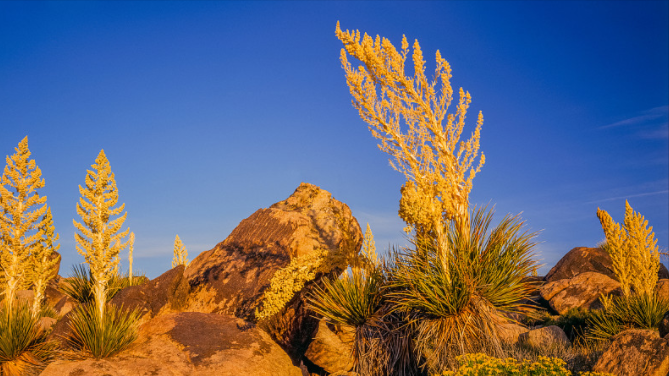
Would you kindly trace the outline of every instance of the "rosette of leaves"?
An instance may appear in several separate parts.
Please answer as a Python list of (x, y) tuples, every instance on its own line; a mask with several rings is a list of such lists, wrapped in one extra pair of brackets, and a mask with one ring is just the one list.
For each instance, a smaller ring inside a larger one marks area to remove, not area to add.
[[(451, 221), (445, 230), (448, 263), (444, 261), (435, 237), (417, 235), (413, 240), (413, 247), (394, 253), (389, 285), (390, 291), (387, 295), (395, 310), (405, 314), (414, 336), (414, 346), (417, 358), (423, 359), (423, 366), (433, 373), (454, 368), (456, 355), (480, 352), (498, 356), (503, 355), (497, 327), (507, 321), (505, 313), (517, 312), (526, 307), (519, 302), (528, 296), (531, 285), (522, 279), (530, 274), (537, 263), (532, 259), (535, 233), (522, 232), (523, 223), (518, 216), (505, 216), (498, 225), (491, 229), (493, 213), (484, 208), (472, 211), (470, 223), (465, 227)], [(468, 227), (469, 234), (460, 233)]]

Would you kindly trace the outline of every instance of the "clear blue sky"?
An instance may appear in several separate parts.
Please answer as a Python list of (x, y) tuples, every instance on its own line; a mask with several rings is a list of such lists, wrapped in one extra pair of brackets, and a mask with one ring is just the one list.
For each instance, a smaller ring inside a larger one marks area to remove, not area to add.
[(47, 183), (42, 193), (47, 195), (61, 239), (61, 274), (67, 275), (72, 264), (84, 261), (75, 251), (72, 220), (86, 172), (101, 149), (106, 151), (128, 214), (127, 224), (136, 235), (134, 267), (154, 277), (170, 268), (174, 236), (179, 233), (192, 258), (225, 239), (234, 227), (256, 210), (288, 197), (302, 181), (318, 185), (349, 205), (363, 228), (369, 221), (379, 249), (406, 243), (397, 211), (403, 177), (391, 168), (353, 106), (338, 58), (341, 46), (334, 34), (337, 19), (345, 29), (383, 35), (398, 46), (404, 33), (410, 41), (418, 39), (429, 64), (438, 48), (453, 68), (453, 85), (469, 91), (473, 98), (468, 125), (473, 130), (476, 112), (483, 111), (485, 119), (480, 146), (487, 159), (470, 196), (472, 204), (495, 204), (498, 217), (521, 212), (530, 230), (540, 230), (538, 250), (544, 273), (565, 253), (575, 246), (595, 246), (604, 236), (596, 216), (597, 207), (605, 209), (618, 221), (622, 221), (625, 198), (654, 225), (660, 247), (667, 250), (669, 219), (669, 137), (668, 132), (669, 76), (669, 13), (667, 1), (598, 1), (262, 2), (54, 2), (0, 2), (0, 156), (12, 154), (19, 141), (28, 134), (30, 149)]

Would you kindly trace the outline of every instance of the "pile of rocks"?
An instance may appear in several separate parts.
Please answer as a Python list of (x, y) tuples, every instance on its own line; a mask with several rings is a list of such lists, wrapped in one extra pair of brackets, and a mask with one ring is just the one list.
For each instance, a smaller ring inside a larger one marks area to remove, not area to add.
[[(42, 374), (46, 376), (69, 375), (266, 375), (307, 376), (320, 374), (345, 375), (352, 367), (351, 353), (353, 334), (350, 329), (337, 327), (315, 317), (306, 306), (306, 297), (323, 278), (338, 276), (360, 249), (363, 240), (360, 226), (346, 205), (332, 198), (329, 192), (303, 182), (290, 197), (265, 209), (260, 209), (241, 222), (224, 241), (195, 258), (188, 267), (178, 266), (139, 286), (130, 287), (118, 292), (110, 302), (115, 305), (138, 310), (141, 314), (139, 338), (131, 347), (108, 359), (60, 360), (49, 364)], [(572, 308), (601, 309), (601, 297), (621, 294), (609, 256), (603, 249), (578, 247), (571, 250), (543, 277), (532, 277), (537, 286), (530, 301), (562, 316)], [(669, 371), (669, 311), (658, 333), (645, 330), (627, 330), (615, 336), (594, 369), (619, 375), (667, 375)], [(528, 328), (516, 323), (507, 323), (500, 330), (501, 339), (508, 344), (521, 343), (528, 347), (543, 348), (554, 346), (571, 347), (570, 340), (562, 329), (556, 326)], [(59, 290), (68, 280), (57, 276), (46, 291), (47, 301), (63, 318), (55, 324), (50, 338), (60, 341), (68, 332), (69, 313), (77, 303)], [(659, 273), (658, 292), (669, 300), (669, 273), (663, 265)], [(280, 273), (286, 270), (304, 271), (312, 277), (306, 278), (298, 273)], [(264, 319), (263, 313), (269, 311), (271, 319)], [(53, 319), (43, 325), (54, 325)], [(280, 278), (296, 278), (289, 281)]]

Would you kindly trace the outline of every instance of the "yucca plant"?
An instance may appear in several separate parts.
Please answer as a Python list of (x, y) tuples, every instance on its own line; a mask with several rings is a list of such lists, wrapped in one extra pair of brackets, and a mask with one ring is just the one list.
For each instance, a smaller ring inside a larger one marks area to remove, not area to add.
[(669, 301), (660, 297), (656, 294), (634, 294), (627, 296), (618, 296), (602, 297), (601, 299), (603, 306), (603, 310), (593, 311), (588, 321), (590, 328), (588, 332), (588, 337), (595, 340), (606, 340), (626, 329), (634, 328), (647, 329), (657, 329), (665, 314), (669, 309)]
[[(473, 211), (469, 217), (471, 222), (465, 226), (450, 222), (445, 230), (449, 262), (445, 262), (434, 237), (426, 236), (415, 236), (412, 247), (393, 253), (394, 264), (390, 273), (390, 291), (387, 295), (396, 311), (405, 313), (414, 332), (414, 345), (417, 356), (424, 359), (424, 366), (432, 373), (454, 368), (456, 355), (475, 352), (482, 352), (498, 356), (502, 356), (502, 349), (498, 334), (498, 325), (508, 320), (504, 314), (518, 311), (525, 307), (519, 302), (528, 295), (532, 285), (522, 279), (531, 273), (536, 264), (532, 258), (534, 244), (532, 240), (535, 234), (521, 231), (523, 223), (518, 216), (507, 216), (494, 228), (490, 230), (493, 212), (483, 208)], [(470, 229), (468, 234), (460, 233), (465, 228)]]
[[(84, 263), (73, 266), (71, 274), (66, 283), (60, 287), (61, 291), (80, 303), (87, 303), (93, 300), (93, 290), (94, 282), (93, 277), (89, 270)], [(127, 287), (138, 285), (142, 284), (146, 279), (143, 274), (135, 274), (131, 280), (127, 275), (114, 274), (109, 279), (107, 287), (107, 302), (111, 300), (117, 292)]]
[(415, 375), (417, 370), (411, 351), (411, 342), (401, 315), (390, 312), (387, 302), (384, 298), (384, 290), (387, 279), (388, 268), (383, 260), (378, 260), (373, 235), (367, 223), (361, 252), (353, 262), (353, 266), (338, 278), (333, 280), (323, 278), (323, 287), (316, 286), (308, 300), (311, 309), (331, 322), (354, 330), (354, 340), (352, 352), (354, 363), (353, 370), (362, 375)]
[(39, 319), (32, 314), (31, 308), (27, 303), (17, 302), (8, 309), (6, 305), (0, 308), (0, 376), (16, 376), (35, 375), (39, 374), (49, 360), (53, 358), (55, 351), (55, 346), (46, 340), (47, 334), (39, 327)]
[(331, 322), (354, 329), (353, 358), (354, 364), (353, 369), (356, 373), (367, 375), (386, 375), (389, 361), (387, 352), (384, 345), (387, 332), (384, 327), (383, 317), (384, 313), (382, 288), (385, 280), (381, 267), (373, 267), (365, 269), (359, 267), (355, 267), (333, 280), (323, 278), (323, 288), (316, 286), (313, 293), (309, 298), (310, 308)]
[(107, 305), (104, 311), (104, 315), (100, 318), (94, 300), (86, 304), (82, 304), (76, 307), (70, 322), (71, 333), (67, 341), (71, 347), (98, 359), (107, 357), (115, 354), (129, 346), (137, 337), (139, 314), (136, 310), (125, 310), (114, 305)]

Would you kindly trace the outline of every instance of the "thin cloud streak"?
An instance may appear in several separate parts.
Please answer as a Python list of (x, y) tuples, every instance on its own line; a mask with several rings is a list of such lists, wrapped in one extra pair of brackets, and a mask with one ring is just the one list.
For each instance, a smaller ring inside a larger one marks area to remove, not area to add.
[(593, 201), (587, 202), (587, 204), (591, 204), (605, 202), (618, 200), (631, 198), (649, 196), (661, 194), (669, 194), (669, 190), (661, 190), (663, 191), (650, 192), (633, 195), (622, 196), (604, 199)]
[(669, 114), (669, 106), (665, 105), (646, 110), (641, 113), (641, 115), (637, 116), (627, 119), (603, 126), (598, 127), (600, 130), (617, 127), (632, 125), (643, 123), (660, 118), (665, 117)]

